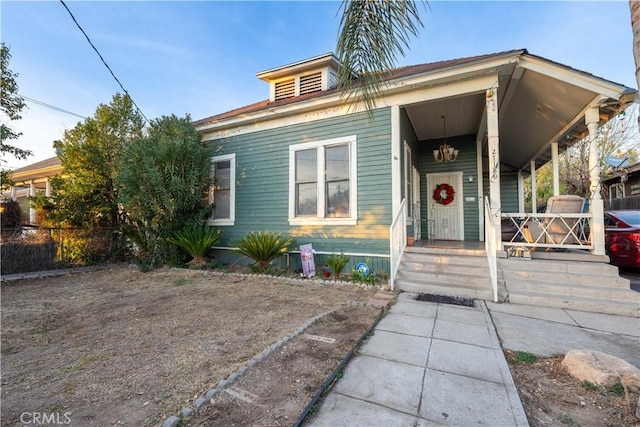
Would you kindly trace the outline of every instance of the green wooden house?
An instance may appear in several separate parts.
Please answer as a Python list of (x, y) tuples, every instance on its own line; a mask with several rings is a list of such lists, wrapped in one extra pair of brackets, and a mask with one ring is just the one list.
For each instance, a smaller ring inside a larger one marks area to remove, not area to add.
[[(347, 101), (336, 86), (339, 63), (333, 54), (326, 54), (256, 74), (265, 84), (266, 100), (194, 122), (197, 128), (215, 151), (211, 164), (216, 183), (210, 195), (216, 209), (208, 224), (222, 228), (225, 237), (216, 254), (222, 258), (234, 241), (249, 232), (267, 230), (294, 236), (298, 244), (312, 243), (320, 263), (324, 254), (345, 252), (355, 263), (369, 258), (372, 268), (388, 271), (392, 289), (428, 291), (501, 300), (511, 293), (503, 264), (512, 261), (513, 247), (535, 253), (527, 268), (537, 259), (606, 265), (602, 204), (598, 190), (593, 192), (588, 212), (576, 212), (575, 222), (583, 224), (581, 237), (558, 241), (526, 239), (527, 222), (546, 220), (534, 211), (526, 213), (523, 180), (548, 161), (555, 163), (555, 190), (557, 195), (557, 155), (586, 136), (594, 139), (598, 128), (632, 103), (638, 91), (520, 50), (511, 51), (398, 68), (386, 73), (386, 84), (373, 112)], [(591, 176), (592, 189), (600, 185), (597, 170)], [(289, 260), (294, 269), (299, 257), (294, 250)]]

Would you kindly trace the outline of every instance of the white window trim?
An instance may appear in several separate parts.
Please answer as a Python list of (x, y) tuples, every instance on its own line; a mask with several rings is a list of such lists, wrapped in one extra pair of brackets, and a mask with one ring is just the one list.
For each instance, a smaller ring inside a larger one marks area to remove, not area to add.
[[(408, 202), (411, 201), (411, 203), (407, 203), (407, 224), (413, 224), (413, 208), (414, 210), (413, 202), (414, 204), (413, 195), (413, 170), (412, 151), (410, 146), (405, 139), (404, 142), (404, 162), (403, 166), (404, 172), (404, 197)], [(411, 197), (408, 195), (411, 194)]]
[[(229, 218), (219, 219), (212, 218), (208, 219), (207, 224), (214, 226), (233, 226), (235, 223), (235, 197), (236, 189), (235, 191), (236, 163), (236, 153), (211, 157), (211, 172), (214, 173), (214, 166), (216, 162), (230, 161), (230, 203)], [(208, 202), (212, 203), (211, 198)]]
[[(297, 144), (289, 146), (289, 225), (356, 225), (358, 216), (357, 209), (357, 138), (355, 134), (350, 136)], [(349, 143), (350, 168), (349, 209), (350, 217), (346, 218), (325, 218), (325, 203), (324, 150), (320, 149), (329, 146), (342, 144)], [(318, 188), (317, 217), (295, 217), (295, 152), (302, 150), (312, 149), (314, 148), (318, 149), (317, 168), (317, 182)]]

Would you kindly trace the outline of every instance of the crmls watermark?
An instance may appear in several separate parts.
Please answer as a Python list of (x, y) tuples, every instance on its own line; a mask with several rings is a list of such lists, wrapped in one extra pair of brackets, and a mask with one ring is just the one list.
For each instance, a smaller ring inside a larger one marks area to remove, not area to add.
[(20, 416), (20, 420), (23, 425), (31, 426), (52, 425), (68, 425), (72, 422), (70, 417), (71, 412), (66, 412), (62, 413), (58, 412), (23, 412)]

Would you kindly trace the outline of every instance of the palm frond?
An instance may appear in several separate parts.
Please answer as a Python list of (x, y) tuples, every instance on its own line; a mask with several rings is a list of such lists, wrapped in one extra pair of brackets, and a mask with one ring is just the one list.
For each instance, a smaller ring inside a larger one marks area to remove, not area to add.
[(194, 266), (200, 267), (205, 264), (205, 257), (208, 251), (221, 240), (222, 234), (221, 229), (205, 226), (199, 226), (193, 225), (175, 233), (172, 237), (167, 238), (167, 241), (181, 248), (194, 259), (189, 263)]
[(376, 101), (385, 83), (386, 72), (394, 67), (399, 54), (405, 56), (405, 48), (409, 48), (409, 38), (418, 35), (418, 27), (423, 27), (416, 1), (410, 0), (343, 0), (340, 8), (342, 15), (336, 52), (342, 66), (339, 72), (339, 86), (347, 100), (354, 106), (362, 102), (370, 113), (376, 106)]
[(237, 248), (235, 251), (253, 259), (259, 269), (263, 270), (267, 268), (270, 262), (278, 256), (285, 253), (294, 242), (293, 237), (282, 237), (282, 233), (262, 232), (252, 232), (236, 243)]

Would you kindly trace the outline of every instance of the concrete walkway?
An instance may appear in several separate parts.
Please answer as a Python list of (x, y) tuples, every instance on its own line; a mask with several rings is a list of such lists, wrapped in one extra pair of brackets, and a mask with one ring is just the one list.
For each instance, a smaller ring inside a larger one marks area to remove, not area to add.
[(510, 426), (527, 425), (527, 420), (501, 348), (530, 352), (541, 357), (561, 355), (572, 349), (598, 350), (640, 366), (640, 319), (636, 318), (563, 309), (476, 301), (475, 308), (415, 301), (416, 294), (404, 293), (377, 326), (374, 333), (348, 365), (342, 378), (324, 399), (317, 414), (309, 423), (315, 426), (413, 426), (444, 425), (465, 426), (475, 424)]
[(520, 426), (528, 423), (487, 307), (483, 301), (477, 301), (475, 308), (415, 301), (415, 294), (404, 293), (377, 326), (374, 334), (348, 364), (343, 376), (323, 401), (316, 416), (309, 423), (314, 426), (377, 426), (478, 425)]

